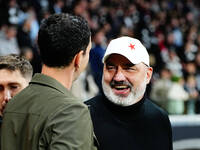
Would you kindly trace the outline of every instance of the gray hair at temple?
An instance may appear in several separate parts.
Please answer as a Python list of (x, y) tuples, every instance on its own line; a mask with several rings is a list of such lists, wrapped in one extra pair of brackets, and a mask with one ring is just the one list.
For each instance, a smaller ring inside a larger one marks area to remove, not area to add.
[(9, 54), (11, 55), (1, 56), (0, 57), (0, 70), (2, 69), (6, 69), (12, 71), (14, 71), (19, 70), (21, 74), (25, 79), (30, 81), (32, 77), (33, 73), (33, 69), (32, 66), (28, 60), (24, 57), (22, 57), (18, 55), (14, 54)]

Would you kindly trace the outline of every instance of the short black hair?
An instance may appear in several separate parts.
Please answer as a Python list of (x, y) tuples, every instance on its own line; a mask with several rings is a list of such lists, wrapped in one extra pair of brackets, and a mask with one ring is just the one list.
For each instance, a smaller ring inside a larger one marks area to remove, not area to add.
[(82, 50), (85, 52), (90, 40), (91, 33), (87, 22), (84, 18), (78, 16), (74, 16), (70, 14), (64, 13), (60, 13), (62, 14), (54, 14), (42, 21), (39, 31), (38, 36), (38, 44), (40, 51), (42, 62), (46, 65), (50, 67), (64, 67), (69, 65), (72, 61), (75, 55)]
[(25, 79), (30, 80), (31, 80), (33, 72), (33, 70), (32, 66), (28, 60), (24, 57), (14, 54), (10, 54), (5, 56), (0, 56), (0, 70), (2, 69), (6, 69), (12, 71), (14, 71), (19, 70), (21, 74)]

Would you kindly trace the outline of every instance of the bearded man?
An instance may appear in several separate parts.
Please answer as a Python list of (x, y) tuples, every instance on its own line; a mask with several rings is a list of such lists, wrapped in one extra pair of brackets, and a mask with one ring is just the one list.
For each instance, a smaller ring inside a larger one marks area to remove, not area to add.
[(167, 113), (151, 101), (145, 97), (146, 86), (150, 81), (154, 69), (149, 64), (149, 55), (146, 49), (139, 40), (129, 37), (121, 37), (110, 41), (103, 59), (104, 65), (102, 83), (103, 95), (99, 95), (87, 101), (86, 103), (89, 107), (94, 127), (94, 131), (100, 146), (98, 150), (172, 150), (172, 134), (171, 125)]

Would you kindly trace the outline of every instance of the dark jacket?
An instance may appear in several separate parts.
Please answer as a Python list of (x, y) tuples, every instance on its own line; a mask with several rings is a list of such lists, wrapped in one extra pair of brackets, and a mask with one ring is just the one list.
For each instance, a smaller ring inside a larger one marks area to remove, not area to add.
[(154, 104), (149, 100), (144, 98), (137, 103), (131, 106), (126, 107), (118, 106), (112, 103), (103, 95), (100, 95), (86, 102), (89, 107), (94, 127), (94, 131), (100, 146), (99, 150), (172, 150), (172, 134), (171, 125), (167, 113)]

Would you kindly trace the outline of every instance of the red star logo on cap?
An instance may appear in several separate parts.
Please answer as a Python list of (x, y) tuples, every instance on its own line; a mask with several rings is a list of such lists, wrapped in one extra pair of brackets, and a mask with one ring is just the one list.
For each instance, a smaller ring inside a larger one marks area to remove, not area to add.
[(131, 48), (131, 50), (135, 49), (135, 45), (130, 43), (130, 44), (131, 45), (127, 46)]

